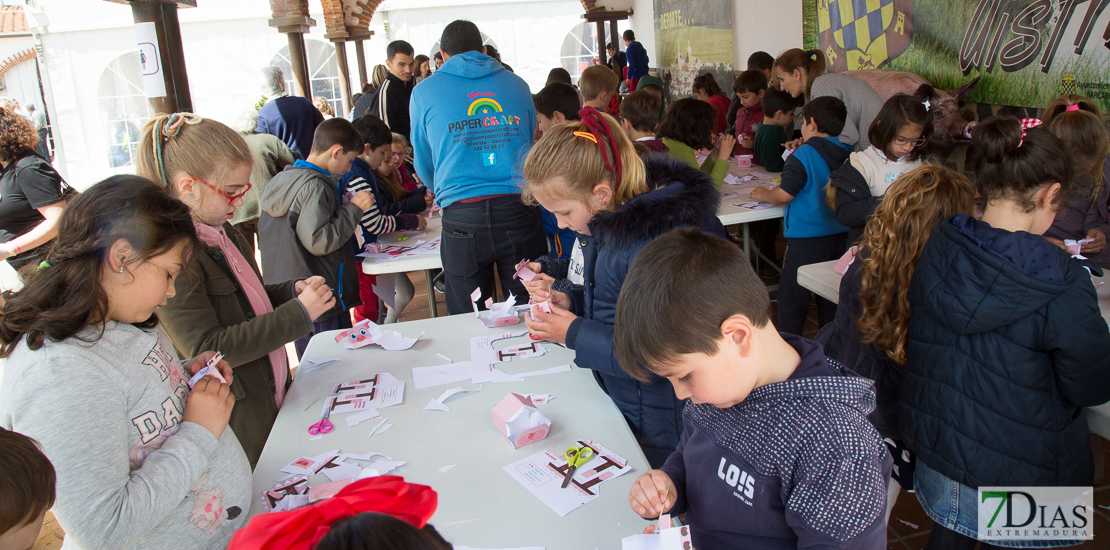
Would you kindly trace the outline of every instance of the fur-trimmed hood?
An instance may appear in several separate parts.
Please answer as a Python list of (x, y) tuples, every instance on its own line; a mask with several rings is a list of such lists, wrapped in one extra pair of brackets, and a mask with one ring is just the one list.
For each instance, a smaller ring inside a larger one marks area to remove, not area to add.
[(680, 160), (674, 159), (665, 154), (653, 154), (645, 157), (647, 184), (652, 191), (638, 196), (614, 211), (600, 214), (590, 222), (591, 233), (596, 237), (600, 245), (626, 247), (636, 242), (652, 240), (666, 232), (679, 227), (695, 226), (705, 228), (707, 222), (717, 219), (721, 198), (719, 191), (715, 188), (708, 174)]

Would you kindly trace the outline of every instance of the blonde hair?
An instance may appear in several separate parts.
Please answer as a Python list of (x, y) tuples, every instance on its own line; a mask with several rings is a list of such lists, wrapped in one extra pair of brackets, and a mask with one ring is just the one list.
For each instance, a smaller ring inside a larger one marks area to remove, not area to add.
[(224, 183), (233, 169), (243, 164), (253, 165), (253, 158), (248, 145), (241, 135), (227, 126), (215, 120), (202, 118), (191, 113), (159, 114), (145, 125), (138, 150), (137, 171), (139, 175), (162, 185), (173, 196), (178, 192), (171, 182), (183, 175), (203, 178), (217, 188)]
[(313, 105), (320, 111), (322, 115), (335, 117), (334, 109), (332, 107), (327, 98), (322, 97), (318, 97), (313, 100)]
[[(606, 168), (599, 145), (612, 152), (608, 137), (592, 133), (584, 122), (579, 121), (557, 125), (548, 130), (530, 151), (524, 165), (524, 175), (526, 183), (522, 196), (526, 202), (533, 202), (535, 194), (584, 201), (593, 193), (593, 189), (605, 179), (614, 187), (613, 207), (619, 207), (633, 198), (650, 190), (646, 181), (646, 169), (630, 140), (615, 119), (606, 114), (600, 114), (613, 137), (621, 163), (622, 172), (618, 185), (616, 172)], [(561, 186), (557, 180), (564, 182)]]
[[(1100, 110), (1094, 102), (1083, 96), (1069, 94), (1059, 97), (1046, 107), (1042, 116), (1044, 122), (1043, 127), (1062, 140), (1070, 153), (1084, 161), (1078, 168), (1089, 169), (1088, 175), (1092, 176), (1091, 199), (1096, 200), (1104, 184), (1103, 164), (1110, 150), (1110, 138)], [(1070, 106), (1073, 110), (1067, 111)]]
[[(383, 175), (379, 170), (378, 175), (395, 201), (403, 199), (407, 193), (401, 181), (397, 170), (392, 168), (392, 164), (388, 173)], [(409, 149), (407, 141), (403, 135), (396, 133), (392, 133), (392, 146), (399, 146), (407, 153)], [(380, 166), (387, 166), (386, 161)]]
[(594, 65), (585, 69), (579, 77), (578, 86), (584, 100), (590, 101), (595, 99), (604, 92), (616, 92), (620, 83), (620, 79), (613, 70), (606, 66), (602, 65)]
[(860, 242), (860, 251), (867, 250), (862, 260), (860, 300), (863, 310), (855, 325), (861, 342), (873, 344), (896, 362), (904, 365), (910, 312), (908, 293), (915, 266), (928, 239), (935, 227), (945, 219), (955, 214), (971, 214), (974, 210), (974, 189), (970, 181), (963, 175), (939, 166), (925, 165), (903, 175), (892, 184), (867, 224)]

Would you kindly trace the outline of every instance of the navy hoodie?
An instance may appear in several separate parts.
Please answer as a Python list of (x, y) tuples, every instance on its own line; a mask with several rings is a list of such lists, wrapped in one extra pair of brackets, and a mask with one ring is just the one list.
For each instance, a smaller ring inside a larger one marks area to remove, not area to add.
[(842, 365), (825, 358), (820, 345), (795, 335), (781, 335), (801, 355), (801, 362), (788, 380), (754, 389), (742, 403), (724, 410), (709, 404), (687, 404), (683, 412), (684, 430), (679, 446), (662, 468), (676, 485), (678, 497), (670, 515), (685, 513), (692, 530), (693, 546), (701, 550), (748, 548), (770, 549), (821, 548), (885, 549), (886, 545), (885, 504), (892, 463), (887, 449), (866, 416), (876, 404), (871, 380), (848, 374)]

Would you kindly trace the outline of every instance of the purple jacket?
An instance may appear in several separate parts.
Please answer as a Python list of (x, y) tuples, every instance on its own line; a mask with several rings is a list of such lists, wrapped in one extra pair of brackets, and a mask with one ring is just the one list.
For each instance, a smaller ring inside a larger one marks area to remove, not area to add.
[[(1098, 229), (1110, 238), (1110, 215), (1108, 215), (1108, 201), (1110, 197), (1110, 157), (1103, 165), (1103, 183), (1099, 192), (1092, 201), (1091, 189), (1094, 179), (1089, 175), (1078, 176), (1074, 183), (1075, 189), (1070, 200), (1059, 208), (1052, 226), (1045, 232), (1044, 236), (1062, 240), (1067, 239), (1079, 240), (1084, 238), (1090, 229)], [(1110, 270), (1110, 243), (1096, 254), (1080, 251), (1102, 268)]]

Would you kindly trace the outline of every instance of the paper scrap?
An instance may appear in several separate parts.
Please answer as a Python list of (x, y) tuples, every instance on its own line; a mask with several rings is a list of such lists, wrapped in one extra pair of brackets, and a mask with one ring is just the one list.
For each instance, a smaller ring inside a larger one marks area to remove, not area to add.
[(740, 203), (736, 203), (732, 204), (732, 206), (749, 210), (760, 210), (774, 207), (775, 205), (770, 203), (758, 201), (750, 201), (748, 202)]
[(370, 430), (368, 434), (368, 437), (372, 437), (378, 429), (379, 428), (385, 423), (387, 419), (386, 418), (382, 418), (380, 422), (379, 422), (372, 428)]
[(342, 479), (353, 478), (357, 477), (361, 472), (363, 468), (360, 466), (346, 462), (340, 462), (338, 466), (323, 471), (324, 475), (331, 481), (337, 481)]
[[(568, 364), (546, 369), (513, 374), (514, 375), (506, 375), (505, 379), (492, 380), (491, 382), (508, 382), (521, 381), (528, 377), (555, 374), (565, 372), (569, 372), (572, 367)], [(494, 369), (498, 372), (502, 372), (500, 370)]]
[(442, 358), (450, 363), (454, 362), (449, 358), (439, 353), (436, 354), (436, 355), (441, 358)]
[(454, 464), (449, 464), (437, 469), (441, 472), (445, 473), (452, 469), (457, 465)]
[(380, 435), (393, 426), (393, 423), (388, 423), (374, 431), (374, 435)]
[(784, 161), (793, 154), (794, 150), (792, 149), (785, 149), (782, 155), (782, 158)]
[(363, 469), (362, 473), (359, 475), (358, 479), (363, 479), (371, 477), (376, 477), (387, 474), (405, 464), (405, 461), (380, 461), (375, 463), (370, 467)]
[(322, 439), (322, 435), (318, 435), (316, 436), (311, 437), (307, 440), (312, 441), (318, 440)]
[(283, 498), (273, 507), (272, 512), (280, 512), (292, 510), (308, 505), (310, 502), (310, 496), (306, 494), (304, 495), (289, 495)]
[(379, 373), (372, 378), (361, 380), (345, 382), (334, 386), (329, 396), (325, 401), (325, 407), (330, 407), (332, 415), (363, 412), (369, 409), (379, 409), (400, 404), (403, 400), (405, 383), (397, 379), (388, 373)]
[(412, 375), (413, 385), (417, 390), (472, 379), (472, 367), (470, 361), (442, 365), (423, 367), (412, 367)]
[(904, 524), (913, 528), (914, 529), (919, 529), (919, 526), (917, 525), (901, 519), (898, 519), (898, 521)]
[(555, 455), (547, 451), (540, 452), (503, 467), (507, 473), (561, 517), (598, 497), (599, 485), (627, 473), (632, 470), (625, 459), (598, 444), (582, 440), (578, 440), (579, 445), (589, 445), (595, 452), (594, 458), (577, 469), (567, 490), (560, 487), (568, 468), (565, 457)]
[(310, 487), (309, 492), (309, 501), (314, 502), (331, 497), (338, 493), (341, 489), (350, 484), (354, 480), (350, 479), (342, 479), (320, 484)]
[(480, 390), (481, 386), (470, 389), (465, 389), (460, 386), (456, 386), (456, 387), (446, 390), (438, 397), (430, 400), (423, 410), (448, 412), (451, 409), (443, 403), (451, 397), (457, 394), (462, 393), (476, 392)]
[(485, 326), (491, 328), (518, 324), (520, 319), (515, 309), (515, 297), (511, 292), (504, 302), (494, 303), (492, 298), (487, 299), (486, 306), (489, 311), (488, 315), (482, 318), (478, 307), (481, 296), (481, 288), (476, 288), (471, 295), (475, 317), (479, 319)]
[(545, 404), (549, 402), (555, 398), (555, 396), (548, 394), (522, 394), (522, 396), (530, 399), (534, 404), (539, 405)]
[(345, 419), (349, 427), (351, 427), (381, 417), (380, 413), (375, 409), (367, 409), (365, 411), (347, 416)]
[(353, 328), (342, 332), (335, 337), (336, 343), (341, 343), (345, 349), (356, 349), (373, 344), (378, 345), (388, 351), (399, 351), (409, 349), (423, 336), (423, 332), (415, 338), (406, 338), (396, 331), (384, 330), (374, 323), (366, 319), (355, 324)]
[(298, 369), (299, 372), (313, 369), (335, 362), (340, 360), (332, 357), (327, 359), (311, 360), (302, 360)]
[(341, 460), (347, 460), (370, 461), (377, 457), (381, 457), (389, 459), (392, 458), (381, 453), (371, 451), (361, 455), (346, 453), (340, 454)]

